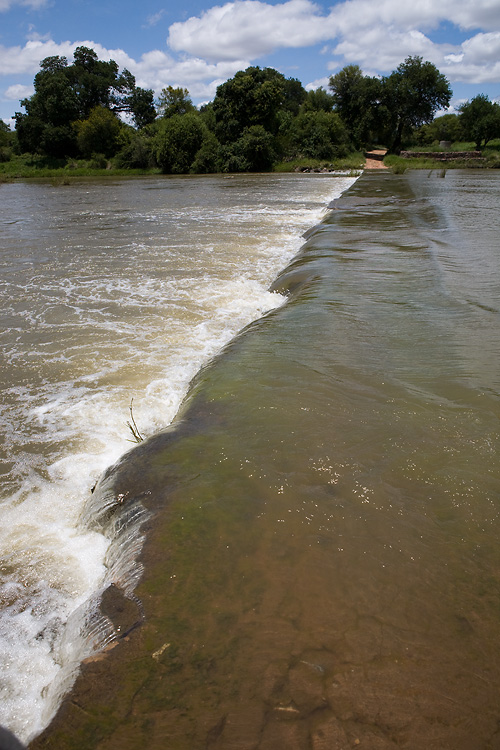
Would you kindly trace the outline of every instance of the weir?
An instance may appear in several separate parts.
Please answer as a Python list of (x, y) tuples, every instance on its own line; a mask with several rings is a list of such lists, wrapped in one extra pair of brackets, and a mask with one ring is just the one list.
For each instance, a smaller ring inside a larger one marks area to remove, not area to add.
[[(496, 533), (500, 479), (495, 449), (498, 445), (499, 388), (494, 362), (500, 349), (495, 327), (499, 298), (490, 273), (468, 282), (467, 267), (495, 262), (488, 253), (489, 238), (481, 251), (476, 231), (456, 206), (475, 200), (486, 212), (499, 185), (472, 173), (434, 181), (431, 175), (363, 175), (331, 209), (323, 222), (306, 234), (304, 247), (271, 288), (289, 295), (287, 303), (247, 327), (196, 377), (173, 425), (135, 448), (105, 474), (88, 518), (100, 516), (99, 498), (105, 498), (105, 523), (119, 528), (127, 514), (137, 520), (136, 568), (127, 562), (108, 593), (107, 615), (113, 622), (132, 601), (141, 603), (122, 618), (122, 637), (98, 657), (84, 662), (80, 677), (49, 728), (31, 743), (31, 748), (169, 748), (179, 750), (210, 748), (391, 748), (496, 747), (499, 741), (497, 697), (500, 663), (495, 645), (500, 601), (499, 556)], [(482, 357), (474, 353), (474, 337), (481, 339)]]

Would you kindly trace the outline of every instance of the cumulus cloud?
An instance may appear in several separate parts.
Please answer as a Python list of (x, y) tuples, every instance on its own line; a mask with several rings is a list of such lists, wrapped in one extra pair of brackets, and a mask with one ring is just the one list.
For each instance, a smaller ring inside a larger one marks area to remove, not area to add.
[(57, 43), (52, 40), (42, 41), (43, 40), (29, 40), (24, 46), (6, 47), (0, 44), (0, 72), (4, 75), (16, 75), (30, 73), (36, 73), (39, 69), (39, 65), (40, 61), (49, 56), (63, 56), (71, 58), (76, 47), (80, 45), (92, 46), (99, 55), (105, 49), (101, 46), (88, 41), (84, 42), (72, 43), (68, 41)]
[(172, 24), (169, 30), (168, 43), (171, 49), (185, 52), (211, 60), (234, 60), (242, 57), (254, 59), (280, 48), (306, 47), (335, 36), (333, 15), (321, 15), (321, 8), (308, 0), (293, 0), (277, 5), (270, 5), (259, 0), (237, 0), (221, 6), (215, 6), (202, 13), (200, 17), (192, 17), (186, 21)]
[[(212, 99), (218, 85), (234, 75), (239, 70), (248, 67), (250, 61), (246, 59), (239, 59), (231, 61), (209, 62), (197, 57), (182, 57), (178, 59), (161, 50), (153, 50), (144, 54), (137, 61), (121, 49), (108, 49), (99, 44), (89, 40), (73, 42), (68, 41), (57, 43), (52, 40), (30, 40), (24, 46), (10, 47), (0, 46), (0, 74), (11, 76), (33, 75), (37, 73), (41, 61), (48, 56), (64, 56), (71, 62), (76, 47), (85, 46), (94, 49), (99, 58), (103, 60), (114, 59), (120, 67), (129, 69), (134, 75), (139, 86), (153, 89), (157, 95), (167, 85), (187, 87), (194, 99)], [(11, 85), (4, 93), (4, 98), (13, 100), (25, 98), (33, 93), (33, 87), (18, 83)]]
[(24, 85), (20, 84), (14, 84), (16, 85), (9, 86), (4, 93), (5, 98), (11, 100), (19, 100), (30, 97), (34, 92), (33, 86)]
[[(335, 58), (327, 67), (335, 69), (352, 62), (381, 72), (391, 72), (407, 55), (419, 55), (446, 69), (447, 74), (457, 76), (456, 80), (463, 80), (480, 82), (498, 80), (500, 9), (499, 0), (478, 0), (473, 4), (468, 0), (420, 0), (411, 4), (395, 0), (344, 0), (326, 11), (310, 0), (292, 0), (274, 5), (258, 0), (233, 0), (222, 5), (214, 6), (200, 15), (171, 25), (167, 42), (172, 50), (215, 62), (247, 59), (252, 61), (279, 49), (302, 47), (328, 42)], [(465, 30), (481, 28), (485, 30), (460, 45), (441, 44), (431, 41), (432, 31), (438, 29), (444, 22)]]
[(436, 27), (443, 22), (449, 22), (463, 29), (471, 29), (484, 28), (488, 30), (498, 28), (500, 24), (500, 4), (495, 0), (477, 0), (473, 3), (468, 0), (418, 0), (418, 2), (401, 2), (401, 0), (379, 0), (375, 3), (371, 0), (347, 0), (331, 9), (343, 34), (349, 33), (357, 28), (375, 25), (394, 25), (403, 30), (416, 29), (427, 31)]
[[(24, 46), (8, 47), (0, 46), (0, 75), (11, 77), (3, 98), (22, 99), (32, 91), (26, 85), (39, 69), (40, 60), (52, 55), (62, 55), (71, 60), (75, 47), (83, 45), (93, 48), (101, 59), (114, 59), (121, 68), (128, 68), (136, 77), (138, 85), (153, 89), (157, 95), (167, 85), (186, 87), (196, 101), (212, 99), (218, 85), (266, 55), (279, 50), (307, 48), (317, 44), (320, 63), (316, 81), (303, 81), (308, 89), (327, 84), (326, 75), (350, 63), (358, 64), (366, 74), (388, 74), (409, 55), (418, 55), (434, 63), (452, 82), (489, 83), (500, 81), (500, 4), (499, 0), (430, 0), (418, 0), (412, 3), (393, 0), (342, 0), (328, 7), (312, 0), (286, 0), (271, 5), (271, 0), (229, 0), (204, 11), (198, 16), (170, 25), (166, 49), (152, 49), (135, 60), (124, 49), (110, 49), (91, 41), (55, 41), (32, 32)], [(469, 38), (455, 44), (433, 42), (433, 34), (443, 24), (461, 29), (460, 39)], [(0, 11), (22, 4), (36, 9), (50, 0), (0, 0)], [(147, 27), (160, 22), (165, 11), (161, 10), (147, 19)]]
[(349, 63), (359, 64), (363, 69), (372, 68), (384, 71), (392, 71), (404, 59), (409, 55), (420, 56), (435, 63), (442, 55), (428, 37), (421, 32), (416, 30), (403, 31), (394, 27), (383, 27), (379, 25), (364, 31), (362, 40), (357, 37), (346, 38), (335, 47), (334, 54), (342, 57), (342, 64)]

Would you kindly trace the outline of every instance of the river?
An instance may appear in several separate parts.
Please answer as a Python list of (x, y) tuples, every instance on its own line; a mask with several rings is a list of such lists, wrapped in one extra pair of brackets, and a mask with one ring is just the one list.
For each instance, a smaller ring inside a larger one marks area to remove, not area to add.
[(75, 666), (108, 636), (101, 630), (92, 637), (86, 624), (90, 606), (109, 578), (109, 538), (88, 524), (83, 509), (100, 474), (130, 448), (134, 437), (127, 424), (133, 417), (142, 436), (151, 435), (171, 422), (194, 374), (247, 323), (284, 302), (284, 296), (267, 291), (270, 283), (302, 245), (301, 234), (323, 216), (327, 203), (354, 182), (353, 178), (339, 176), (262, 175), (256, 176), (149, 178), (134, 180), (72, 180), (70, 185), (53, 185), (48, 181), (1, 184), (0, 255), (1, 324), (0, 419), (2, 438), (0, 449), (0, 720), (26, 741), (47, 724), (74, 678)]
[(172, 426), (144, 441), (106, 471), (85, 509), (87, 519), (115, 539), (113, 558), (116, 585), (104, 592), (102, 626), (115, 624), (115, 639), (101, 658), (88, 660), (50, 728), (32, 743), (33, 750), (68, 750), (74, 746), (104, 750), (146, 747), (150, 750), (233, 750), (237, 748), (307, 750), (358, 747), (374, 750), (493, 750), (500, 746), (498, 703), (500, 586), (499, 507), (500, 284), (498, 171), (440, 171), (363, 174), (306, 235), (302, 248), (271, 286), (288, 299), (247, 326), (198, 372)]

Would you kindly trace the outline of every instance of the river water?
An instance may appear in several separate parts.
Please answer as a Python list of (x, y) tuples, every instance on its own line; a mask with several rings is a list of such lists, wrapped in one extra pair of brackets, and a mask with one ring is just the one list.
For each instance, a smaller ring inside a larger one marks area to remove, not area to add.
[[(72, 748), (85, 736), (88, 748), (122, 749), (231, 750), (235, 748), (317, 750), (360, 746), (374, 750), (493, 750), (500, 747), (499, 683), (500, 551), (498, 540), (500, 497), (499, 441), (500, 337), (499, 172), (437, 171), (403, 174), (368, 173), (360, 177), (306, 236), (305, 245), (271, 287), (289, 299), (244, 329), (196, 377), (172, 427), (136, 447), (105, 474), (85, 511), (106, 529), (133, 528), (133, 518), (143, 519), (142, 577), (135, 589), (145, 615), (141, 627), (130, 630), (138, 616), (132, 612), (120, 625), (127, 634), (101, 661), (87, 662), (52, 731), (34, 742), (33, 748)], [(281, 197), (277, 204), (288, 225), (293, 197), (313, 204), (299, 203), (301, 221), (320, 211), (317, 200), (343, 183), (303, 180), (252, 177), (253, 190), (274, 183)], [(128, 561), (114, 580), (125, 590), (138, 571)], [(123, 607), (116, 591), (105, 606), (112, 621)], [(238, 269), (256, 240), (255, 214)], [(262, 197), (264, 217), (272, 202)]]
[(0, 247), (1, 336), (0, 457), (0, 721), (26, 740), (43, 729), (73, 677), (75, 663), (93, 650), (92, 638), (79, 630), (88, 613), (89, 597), (101, 589), (109, 571), (109, 539), (86, 524), (81, 513), (101, 472), (132, 446), (131, 411), (141, 435), (148, 436), (171, 422), (194, 374), (244, 325), (285, 301), (283, 296), (268, 291), (269, 284), (301, 246), (301, 234), (320, 219), (328, 202), (354, 182), (350, 177), (273, 175), (232, 177), (156, 178), (136, 180), (76, 181), (65, 187), (44, 182), (16, 183), (1, 185)]

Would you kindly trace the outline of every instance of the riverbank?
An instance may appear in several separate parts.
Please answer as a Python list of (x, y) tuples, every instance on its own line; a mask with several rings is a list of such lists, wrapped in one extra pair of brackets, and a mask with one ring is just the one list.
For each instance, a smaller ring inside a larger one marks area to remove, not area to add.
[[(106, 178), (125, 177), (162, 176), (160, 168), (142, 169), (133, 169), (117, 168), (112, 160), (103, 166), (98, 166), (93, 161), (56, 160), (34, 155), (12, 156), (9, 161), (0, 162), (0, 183), (20, 179), (49, 179), (55, 186), (68, 185), (74, 178), (91, 177), (101, 177)], [(364, 155), (360, 152), (353, 152), (342, 158), (329, 160), (303, 158), (277, 163), (271, 172), (283, 173), (294, 172), (349, 172), (362, 169), (364, 161)]]
[[(452, 274), (471, 229), (466, 220), (460, 232), (451, 219), (461, 220), (463, 178), (453, 187), (414, 172), (410, 177), (367, 171), (342, 199), (335, 201), (324, 223), (312, 230), (300, 254), (272, 288), (290, 292), (289, 303), (252, 324), (198, 375), (173, 427), (139, 446), (107, 474), (118, 519), (125, 507), (140, 502), (153, 515), (145, 524), (144, 573), (135, 593), (141, 602), (141, 613), (119, 591), (110, 592), (105, 611), (123, 633), (112, 648), (87, 662), (51, 726), (31, 744), (32, 750), (330, 750), (333, 747), (364, 747), (370, 750), (496, 747), (499, 659), (494, 647), (500, 591), (497, 580), (499, 552), (493, 535), (487, 533), (495, 518), (491, 500), (500, 487), (489, 447), (498, 426), (497, 371), (476, 359), (471, 348), (478, 330), (486, 337), (476, 354), (478, 358), (497, 349), (490, 311), (465, 301), (487, 292), (476, 285), (459, 303), (457, 283), (483, 264), (468, 262), (455, 280), (453, 300), (439, 274), (433, 254), (458, 252), (455, 261), (439, 265)], [(484, 185), (487, 200), (476, 201), (473, 212), (489, 208), (497, 183)], [(482, 183), (469, 172), (476, 199)], [(478, 248), (478, 227), (473, 227), (474, 248)]]

